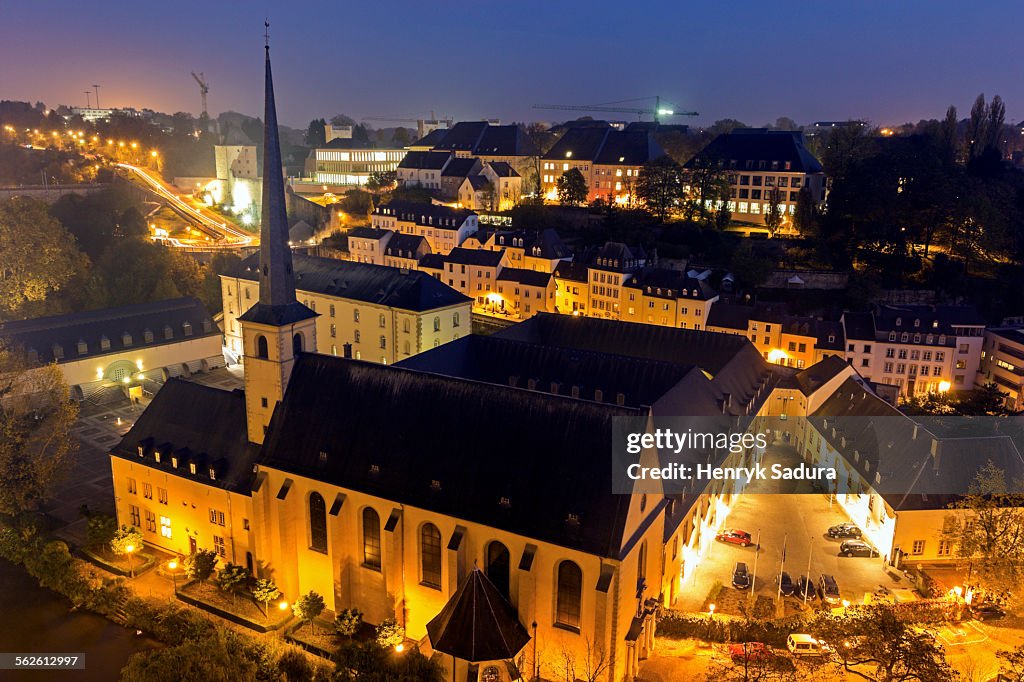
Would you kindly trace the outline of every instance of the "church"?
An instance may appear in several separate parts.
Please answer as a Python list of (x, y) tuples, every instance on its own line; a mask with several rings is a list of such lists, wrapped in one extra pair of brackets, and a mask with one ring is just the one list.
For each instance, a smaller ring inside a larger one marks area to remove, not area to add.
[[(316, 312), (296, 299), (296, 277), (288, 241), (283, 182), (279, 172), (264, 173), (257, 301), (238, 317), (244, 358), (245, 390), (225, 391), (177, 379), (169, 380), (111, 455), (118, 522), (142, 529), (146, 543), (180, 555), (213, 548), (224, 561), (245, 565), (256, 576), (273, 578), (289, 600), (313, 589), (334, 612), (356, 606), (370, 624), (395, 617), (424, 653), (440, 656), (452, 680), (576, 679), (632, 680), (653, 646), (657, 606), (672, 604), (723, 521), (741, 484), (729, 480), (688, 492), (613, 494), (612, 465), (613, 419), (673, 415), (747, 417), (770, 421), (798, 410), (808, 411), (855, 372), (843, 363), (825, 363), (801, 372), (767, 363), (744, 337), (590, 318), (542, 315), (490, 337), (466, 336), (391, 365), (321, 352)], [(269, 48), (266, 59), (264, 156), (267, 169), (281, 167)]]

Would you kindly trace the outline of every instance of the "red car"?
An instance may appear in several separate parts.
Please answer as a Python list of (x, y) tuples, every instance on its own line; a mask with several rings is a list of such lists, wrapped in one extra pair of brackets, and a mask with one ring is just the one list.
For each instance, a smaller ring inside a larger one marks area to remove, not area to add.
[(766, 660), (772, 658), (774, 654), (770, 646), (760, 642), (749, 642), (745, 643), (730, 644), (729, 649), (729, 656), (734, 663), (739, 663), (745, 661), (753, 661)]
[(731, 529), (726, 529), (715, 536), (717, 541), (741, 545), (745, 547), (752, 544), (752, 538), (751, 534), (743, 530)]

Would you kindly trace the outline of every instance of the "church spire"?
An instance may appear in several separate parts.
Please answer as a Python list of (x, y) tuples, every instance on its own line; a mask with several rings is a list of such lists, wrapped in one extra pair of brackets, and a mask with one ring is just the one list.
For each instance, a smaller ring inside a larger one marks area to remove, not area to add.
[(278, 128), (269, 49), (269, 22), (265, 22), (266, 31), (264, 140), (260, 266), (260, 303), (272, 306), (284, 306), (295, 302), (295, 282), (291, 252), (288, 242), (288, 228)]

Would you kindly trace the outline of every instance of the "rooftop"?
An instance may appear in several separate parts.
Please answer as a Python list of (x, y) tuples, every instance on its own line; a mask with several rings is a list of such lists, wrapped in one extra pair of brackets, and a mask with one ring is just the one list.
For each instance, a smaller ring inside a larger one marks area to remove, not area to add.
[[(771, 131), (764, 129), (737, 129), (730, 133), (719, 135), (700, 152), (686, 163), (685, 167), (692, 168), (697, 159), (709, 159), (716, 162), (721, 161), (726, 168), (738, 170), (751, 170), (814, 173), (823, 173), (823, 168), (820, 163), (803, 145), (802, 135), (798, 132), (782, 131)], [(766, 162), (767, 168), (760, 168), (760, 162)], [(777, 167), (771, 168), (772, 162), (777, 162)], [(751, 162), (753, 167), (748, 169), (747, 162)]]

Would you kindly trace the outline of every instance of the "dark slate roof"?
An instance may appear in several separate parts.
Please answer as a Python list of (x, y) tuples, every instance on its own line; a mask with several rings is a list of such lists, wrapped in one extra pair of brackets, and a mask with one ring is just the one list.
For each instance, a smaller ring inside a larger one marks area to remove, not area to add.
[[(241, 321), (276, 326), (286, 326), (318, 315), (305, 305), (297, 301), (281, 305), (275, 305), (258, 302), (237, 318)], [(259, 272), (254, 264), (253, 273)]]
[(465, 177), (473, 173), (480, 164), (479, 159), (471, 158), (453, 158), (445, 167), (442, 173), (442, 177)]
[(521, 127), (515, 124), (507, 125), (489, 125), (484, 132), (473, 153), (479, 156), (537, 156), (538, 152), (532, 140)]
[[(118, 445), (111, 448), (111, 455), (157, 469), (167, 473), (246, 495), (250, 493), (253, 480), (253, 468), (260, 447), (248, 442), (244, 391), (227, 391), (174, 378), (166, 382)], [(171, 454), (178, 456), (178, 468), (173, 468)], [(189, 462), (195, 462), (197, 470), (195, 474), (190, 473)], [(157, 464), (154, 453), (157, 449), (161, 454), (161, 461)], [(209, 469), (212, 465), (216, 478), (210, 479)], [(143, 456), (138, 455), (140, 445), (143, 449)]]
[(417, 265), (422, 268), (441, 270), (444, 268), (445, 256), (439, 253), (429, 253), (422, 256)]
[(830, 380), (848, 368), (848, 364), (841, 356), (831, 355), (825, 357), (820, 361), (809, 367), (796, 373), (793, 378), (803, 394), (809, 396)]
[(474, 567), (437, 616), (426, 625), (432, 648), (462, 660), (473, 662), (512, 660), (529, 642), (530, 636), (519, 620), (517, 612), (479, 568)]
[(466, 209), (457, 209), (442, 205), (402, 201), (393, 201), (374, 208), (374, 215), (396, 215), (399, 220), (415, 222), (416, 224), (438, 228), (458, 229), (469, 217), (476, 215), (473, 211)]
[(656, 141), (654, 135), (649, 132), (625, 131), (612, 130), (608, 135), (603, 146), (594, 160), (594, 164), (609, 165), (627, 165), (638, 166), (664, 155), (664, 151)]
[(461, 247), (455, 247), (444, 258), (445, 262), (459, 264), (492, 267), (497, 267), (501, 261), (504, 254), (502, 251), (495, 251), (479, 249), (469, 249)]
[(578, 160), (580, 159), (593, 161), (599, 153), (611, 129), (606, 127), (600, 128), (585, 127), (587, 128), (570, 128), (551, 148), (542, 158), (549, 160), (564, 161), (568, 159)]
[(487, 121), (474, 121), (472, 122), (459, 122), (452, 126), (435, 146), (435, 150), (460, 151), (473, 152), (488, 125)]
[(874, 312), (875, 327), (878, 332), (902, 331), (953, 335), (955, 326), (984, 326), (984, 320), (972, 306), (926, 305), (879, 305)]
[[(428, 274), (415, 271), (404, 271), (398, 268), (316, 257), (304, 256), (296, 254), (294, 258), (296, 284), (299, 290), (414, 311), (424, 311), (464, 303), (471, 300)], [(258, 259), (251, 255), (226, 275), (252, 281), (256, 280)]]
[(745, 332), (748, 328), (749, 320), (754, 316), (755, 308), (752, 306), (717, 302), (711, 306), (706, 322), (706, 326), (727, 329), (731, 329)]
[(432, 131), (423, 137), (411, 144), (410, 147), (434, 147), (442, 141), (448, 132), (448, 129), (439, 128)]
[[(693, 369), (693, 365), (533, 343), (491, 336), (470, 335), (401, 361), (397, 366), (427, 372), (499, 385), (514, 385), (520, 388), (531, 388), (539, 392), (571, 396), (575, 387), (581, 399), (616, 404), (621, 394), (625, 405), (633, 407), (652, 405)], [(601, 400), (596, 400), (596, 391), (601, 391)]]
[(376, 240), (380, 240), (390, 233), (393, 234), (391, 230), (380, 229), (367, 226), (357, 226), (348, 231), (347, 236), (351, 237)]
[[(680, 297), (703, 300), (709, 300), (718, 294), (706, 280), (699, 279), (689, 276), (686, 272), (661, 268), (646, 268), (625, 279), (624, 287), (644, 290), (647, 295), (674, 298)], [(710, 319), (706, 324), (711, 324)]]
[(572, 254), (571, 250), (567, 247), (553, 228), (548, 228), (538, 232), (522, 230), (514, 231), (502, 231), (498, 236), (496, 243), (501, 246), (512, 246), (512, 239), (522, 239), (523, 249), (528, 256), (552, 260), (570, 258)]
[[(415, 255), (416, 251), (426, 244), (425, 238), (419, 235), (413, 235), (405, 233), (396, 233), (389, 241), (385, 249), (385, 255), (399, 256), (401, 254), (411, 254)], [(400, 256), (404, 258), (409, 256)]]
[(499, 162), (495, 161), (488, 164), (495, 174), (501, 177), (519, 177), (520, 174), (509, 164), (506, 162)]
[(1007, 341), (1019, 344), (1024, 344), (1024, 329), (1017, 327), (1001, 327), (997, 328), (989, 328), (985, 332)]
[(637, 246), (632, 247), (620, 242), (606, 242), (594, 252), (588, 262), (591, 267), (622, 272), (633, 270), (641, 265), (640, 261), (645, 259), (646, 255), (642, 248)]
[(589, 270), (586, 264), (572, 261), (561, 261), (556, 267), (554, 273), (557, 278), (584, 283), (588, 283), (589, 279)]
[[(739, 171), (745, 170), (746, 162), (753, 161), (755, 171), (759, 161), (778, 161), (781, 166), (776, 171), (784, 171), (783, 165), (788, 161), (791, 165), (788, 172), (821, 173), (823, 169), (820, 163), (803, 145), (802, 136), (799, 132), (781, 131), (770, 131), (763, 129), (739, 129), (729, 133), (719, 135), (700, 152), (686, 163), (684, 167), (691, 168), (697, 159), (723, 160), (727, 167)], [(768, 169), (759, 169), (763, 172), (770, 172), (770, 165)], [(734, 167), (730, 161), (736, 161)]]
[(504, 267), (498, 275), (497, 280), (502, 281), (513, 281), (528, 286), (543, 287), (547, 287), (553, 277), (550, 273), (525, 269)]
[(399, 164), (398, 168), (408, 169), (431, 170), (442, 170), (453, 156), (447, 152), (419, 151), (409, 151)]
[(484, 189), (491, 183), (486, 177), (479, 175), (471, 175), (465, 179), (469, 181), (472, 188), (477, 191)]
[(843, 323), (846, 338), (852, 340), (876, 340), (876, 334), (873, 315), (871, 313), (853, 312), (845, 312), (843, 315)]
[[(195, 298), (187, 297), (147, 303), (10, 322), (0, 322), (0, 339), (14, 348), (19, 348), (26, 352), (35, 351), (39, 362), (50, 363), (57, 359), (54, 354), (56, 344), (63, 350), (63, 359), (57, 362), (69, 362), (85, 358), (117, 353), (127, 350), (180, 342), (185, 339), (219, 335), (220, 331), (200, 301)], [(123, 336), (126, 332), (131, 335), (131, 345), (125, 346)], [(78, 342), (86, 342), (86, 353), (79, 353)], [(109, 341), (109, 348), (103, 350), (101, 342), (104, 337)], [(152, 341), (146, 342), (146, 331), (151, 332)], [(185, 336), (186, 322), (190, 327), (190, 336)]]
[(760, 390), (768, 374), (783, 372), (784, 368), (770, 366), (746, 337), (731, 334), (710, 332), (558, 314), (540, 313), (530, 319), (497, 332), (493, 336), (539, 344), (669, 362), (684, 365), (694, 365), (711, 375), (717, 390), (741, 403)]
[[(284, 400), (275, 411), (261, 455), (261, 464), (405, 505), (477, 523), (600, 556), (619, 558), (630, 497), (612, 494), (611, 445), (613, 416), (644, 416), (640, 410), (464, 380), (316, 354), (302, 354), (296, 362)], [(494, 427), (499, 414), (501, 423), (517, 425), (497, 435)]]

